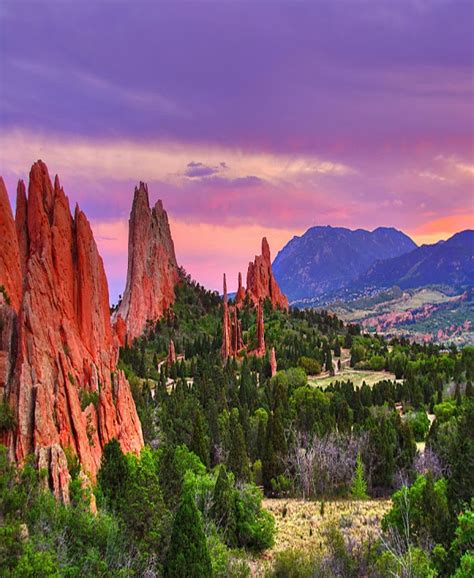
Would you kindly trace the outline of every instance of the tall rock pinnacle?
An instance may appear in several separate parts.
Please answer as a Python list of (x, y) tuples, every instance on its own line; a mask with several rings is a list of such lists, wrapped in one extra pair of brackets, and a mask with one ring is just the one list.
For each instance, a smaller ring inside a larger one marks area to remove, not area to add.
[(113, 317), (114, 322), (120, 324), (119, 317), (125, 322), (127, 338), (131, 340), (141, 335), (145, 329), (148, 320), (157, 321), (175, 300), (174, 288), (180, 277), (173, 242), (166, 212), (163, 208), (162, 202), (158, 201), (152, 209), (150, 208), (147, 185), (141, 181), (139, 187), (135, 188), (134, 198), (129, 221), (128, 266), (126, 286), (122, 301)]
[(262, 254), (255, 257), (254, 262), (249, 263), (247, 275), (247, 288), (246, 293), (241, 290), (241, 279), (239, 283), (239, 290), (236, 296), (236, 303), (239, 307), (243, 302), (246, 294), (256, 306), (261, 299), (263, 301), (268, 298), (271, 302), (273, 307), (288, 310), (289, 305), (286, 296), (282, 293), (272, 272), (270, 249), (266, 238), (262, 238)]
[[(69, 478), (64, 450), (68, 448), (78, 457), (84, 471), (94, 477), (99, 467), (103, 446), (114, 437), (118, 439), (124, 452), (139, 452), (143, 444), (142, 431), (129, 386), (123, 373), (117, 369), (118, 352), (114, 342), (110, 321), (108, 288), (102, 261), (97, 249), (88, 220), (77, 206), (72, 217), (67, 198), (57, 178), (51, 183), (46, 165), (39, 160), (31, 169), (27, 197), (23, 183), (19, 182), (15, 229), (11, 227), (10, 209), (2, 206), (1, 217), (9, 221), (9, 241), (6, 253), (11, 272), (21, 272), (20, 295), (12, 303), (18, 302), (17, 328), (14, 334), (16, 356), (14, 368), (7, 376), (4, 391), (16, 417), (16, 429), (9, 433), (7, 441), (12, 455), (21, 463), (29, 453), (35, 453), (39, 466), (49, 469), (49, 479), (57, 496), (67, 501)], [(0, 284), (12, 283), (0, 268)], [(0, 315), (9, 318), (4, 305)]]
[(22, 280), (20, 265), (20, 253), (15, 225), (9, 201), (7, 191), (3, 180), (0, 176), (0, 279), (6, 293), (6, 297), (10, 302), (14, 310), (18, 312), (21, 298)]

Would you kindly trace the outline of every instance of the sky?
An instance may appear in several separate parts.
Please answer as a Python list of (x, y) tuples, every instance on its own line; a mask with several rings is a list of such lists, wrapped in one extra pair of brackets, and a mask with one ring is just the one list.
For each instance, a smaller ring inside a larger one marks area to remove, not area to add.
[(73, 206), (77, 201), (91, 222), (108, 274), (112, 303), (122, 293), (126, 278), (128, 219), (136, 183), (147, 181), (151, 202), (162, 199), (169, 216), (178, 260), (204, 286), (220, 290), (223, 271), (228, 275), (230, 291), (236, 288), (237, 276), (260, 249), (261, 237), (268, 236), (273, 257), (288, 241), (316, 224), (371, 229), (389, 225), (407, 232), (417, 243), (434, 242), (464, 228), (474, 228), (474, 67), (474, 3), (470, 0), (296, 0), (144, 1), (0, 0), (0, 173), (4, 177), (13, 205), (18, 177), (27, 179), (30, 165), (40, 157), (48, 165), (51, 175), (58, 174)]

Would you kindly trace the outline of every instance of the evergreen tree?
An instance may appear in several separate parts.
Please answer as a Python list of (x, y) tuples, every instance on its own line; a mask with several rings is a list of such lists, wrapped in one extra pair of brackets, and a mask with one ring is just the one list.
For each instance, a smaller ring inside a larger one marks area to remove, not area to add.
[(126, 458), (122, 452), (119, 442), (114, 438), (105, 445), (101, 461), (101, 466), (98, 475), (98, 482), (105, 498), (113, 509), (119, 510), (123, 500), (123, 494), (127, 483), (128, 475), (128, 466)]
[(351, 488), (351, 494), (354, 499), (359, 500), (363, 500), (367, 499), (367, 484), (365, 480), (363, 463), (359, 452), (357, 456), (354, 476)]
[(217, 526), (222, 532), (229, 547), (236, 547), (236, 527), (234, 489), (227, 473), (225, 465), (221, 465), (219, 469), (219, 474), (214, 488), (212, 514)]
[(230, 445), (230, 450), (228, 460), (229, 469), (235, 474), (237, 480), (246, 481), (249, 479), (249, 466), (244, 433), (242, 426), (240, 423), (238, 415), (238, 411), (235, 407), (230, 414), (230, 430), (231, 434)]
[(197, 409), (195, 413), (193, 431), (190, 445), (190, 449), (198, 456), (206, 467), (209, 467), (209, 452), (207, 436), (205, 434), (205, 424), (203, 415), (201, 410)]
[(185, 493), (182, 498), (174, 521), (169, 550), (166, 559), (164, 574), (165, 578), (201, 578), (213, 576), (211, 561), (207, 546), (201, 515), (197, 508), (192, 495)]

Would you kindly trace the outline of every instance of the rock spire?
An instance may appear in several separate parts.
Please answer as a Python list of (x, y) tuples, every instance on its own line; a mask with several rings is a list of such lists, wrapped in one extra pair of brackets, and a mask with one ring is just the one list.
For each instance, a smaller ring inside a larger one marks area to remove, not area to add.
[(167, 214), (160, 199), (154, 207), (150, 208), (147, 185), (142, 182), (135, 189), (134, 198), (129, 221), (128, 266), (126, 286), (121, 303), (113, 316), (119, 339), (122, 345), (123, 330), (119, 333), (121, 317), (125, 323), (127, 339), (131, 340), (141, 335), (146, 327), (147, 321), (157, 321), (175, 300), (175, 286), (179, 279), (179, 272)]
[(262, 254), (255, 257), (254, 262), (249, 263), (247, 275), (247, 288), (245, 292), (242, 287), (241, 278), (239, 273), (239, 289), (236, 295), (236, 303), (239, 307), (243, 304), (246, 294), (256, 306), (259, 301), (263, 301), (268, 298), (274, 308), (279, 308), (287, 311), (289, 307), (287, 298), (280, 289), (276, 280), (273, 275), (272, 270), (270, 249), (266, 238), (262, 238)]
[[(0, 236), (2, 263), (8, 262), (9, 274), (0, 264), (0, 283), (10, 288), (11, 307), (0, 305), (0, 317), (9, 320), (7, 334), (0, 337), (1, 352), (8, 355), (11, 367), (4, 374), (4, 392), (15, 414), (16, 426), (5, 438), (11, 454), (20, 463), (29, 453), (35, 453), (39, 465), (48, 469), (50, 483), (56, 495), (67, 502), (69, 477), (64, 449), (68, 449), (77, 455), (84, 471), (93, 478), (98, 470), (104, 445), (113, 438), (117, 438), (125, 452), (139, 452), (143, 444), (142, 431), (129, 385), (122, 371), (117, 369), (118, 352), (114, 342), (110, 320), (108, 287), (103, 265), (88, 220), (77, 205), (72, 216), (67, 198), (58, 178), (51, 182), (46, 165), (40, 160), (31, 167), (27, 196), (22, 181), (18, 184), (15, 228), (12, 228), (11, 211), (0, 188), (1, 226), (9, 237)], [(18, 271), (22, 280), (18, 284)]]

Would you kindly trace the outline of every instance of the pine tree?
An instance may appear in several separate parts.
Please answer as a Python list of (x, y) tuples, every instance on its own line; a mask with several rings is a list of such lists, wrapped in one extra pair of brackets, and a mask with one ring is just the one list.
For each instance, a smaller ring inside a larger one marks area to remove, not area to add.
[(98, 473), (98, 481), (101, 489), (110, 506), (115, 510), (119, 510), (122, 504), (124, 491), (126, 486), (128, 474), (128, 466), (126, 458), (121, 449), (119, 442), (114, 438), (104, 446), (100, 469)]
[(249, 479), (249, 466), (244, 433), (238, 417), (238, 410), (234, 408), (230, 417), (230, 430), (231, 434), (229, 458), (228, 459), (228, 467), (235, 475), (237, 480), (246, 481)]
[(225, 465), (221, 465), (219, 469), (219, 474), (214, 488), (212, 514), (217, 526), (222, 532), (229, 547), (236, 547), (236, 522), (234, 506), (234, 489), (227, 473)]
[(352, 484), (351, 490), (351, 494), (354, 499), (359, 500), (364, 500), (368, 498), (367, 493), (367, 484), (365, 480), (363, 463), (359, 452), (357, 456), (356, 463), (355, 472)]
[(211, 561), (206, 541), (201, 515), (196, 506), (192, 495), (185, 493), (182, 498), (174, 521), (169, 550), (166, 559), (164, 571), (165, 578), (200, 578), (213, 576)]
[(201, 460), (206, 467), (209, 467), (209, 450), (207, 438), (205, 434), (205, 426), (202, 412), (199, 408), (195, 413), (194, 424), (190, 447), (190, 448)]

